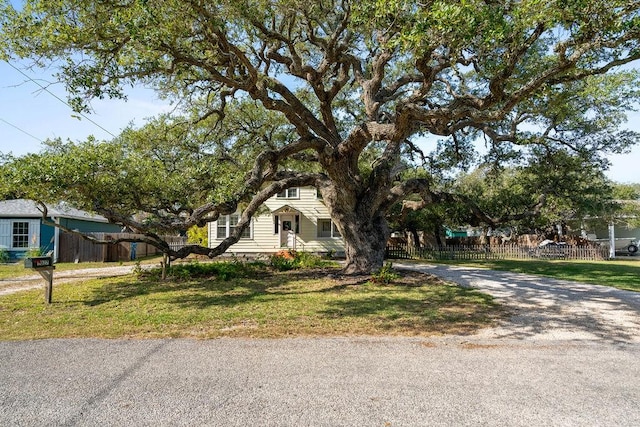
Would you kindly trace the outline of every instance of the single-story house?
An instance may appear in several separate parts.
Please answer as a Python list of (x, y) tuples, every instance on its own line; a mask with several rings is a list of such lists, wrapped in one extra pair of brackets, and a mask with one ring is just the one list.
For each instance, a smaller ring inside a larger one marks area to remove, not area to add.
[[(319, 192), (313, 187), (301, 187), (299, 188), (290, 188), (274, 196), (265, 202), (267, 212), (254, 216), (248, 229), (246, 229), (239, 241), (230, 248), (228, 252), (240, 254), (274, 253), (285, 249), (318, 253), (344, 253), (344, 243), (339, 231), (333, 222)], [(208, 235), (209, 247), (215, 247), (231, 233), (239, 219), (239, 213), (223, 216), (209, 224)]]
[[(22, 199), (0, 201), (0, 248), (8, 252), (9, 259), (14, 260), (24, 258), (27, 252), (34, 249), (39, 249), (41, 253), (52, 252), (55, 262), (58, 258), (60, 228), (45, 224), (42, 217), (42, 213), (34, 201)], [(48, 221), (59, 224), (69, 229), (84, 232), (117, 232), (121, 231), (121, 226), (109, 223), (106, 218), (76, 209), (64, 203), (60, 203), (54, 206), (48, 206)]]

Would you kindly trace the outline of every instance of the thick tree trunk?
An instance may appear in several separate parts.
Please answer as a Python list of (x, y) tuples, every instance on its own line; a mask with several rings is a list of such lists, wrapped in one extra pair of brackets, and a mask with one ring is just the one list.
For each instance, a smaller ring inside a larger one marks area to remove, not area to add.
[(418, 233), (417, 229), (413, 228), (412, 227), (409, 231), (413, 237), (413, 242), (416, 249), (421, 249), (421, 246), (420, 237)]
[(319, 188), (332, 219), (341, 233), (345, 246), (346, 264), (342, 272), (352, 275), (367, 275), (383, 267), (387, 241), (390, 235), (388, 223), (385, 217), (386, 211), (394, 201), (391, 192), (396, 172), (395, 167), (399, 161), (400, 144), (391, 144), (385, 151), (380, 160), (367, 175), (363, 176), (358, 166), (360, 152), (372, 139), (376, 140), (371, 134), (372, 129), (366, 128), (342, 144), (340, 149), (334, 152), (328, 151), (319, 153), (320, 162), (325, 169), (329, 179), (320, 182)]
[(352, 214), (344, 217), (341, 226), (341, 232), (345, 243), (346, 264), (343, 271), (346, 274), (356, 275), (361, 274), (369, 274), (379, 269), (383, 266), (387, 241), (390, 233), (388, 225), (383, 213), (376, 213), (373, 218), (362, 215), (356, 215)]
[(437, 224), (439, 225), (435, 225), (433, 230), (436, 243), (439, 248), (443, 247), (444, 245), (441, 238), (441, 229), (442, 229), (441, 225)]

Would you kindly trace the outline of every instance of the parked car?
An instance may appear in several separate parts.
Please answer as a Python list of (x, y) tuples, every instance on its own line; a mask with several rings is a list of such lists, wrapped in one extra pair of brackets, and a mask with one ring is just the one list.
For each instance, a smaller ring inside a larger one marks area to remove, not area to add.
[[(640, 240), (632, 238), (615, 238), (615, 249), (616, 253), (622, 254), (626, 253), (629, 255), (634, 255), (638, 253), (638, 249), (640, 246)], [(603, 240), (604, 244), (609, 243), (607, 240)]]
[(636, 254), (638, 251), (639, 243), (639, 239), (633, 239), (626, 248), (628, 253), (634, 255), (632, 254)]

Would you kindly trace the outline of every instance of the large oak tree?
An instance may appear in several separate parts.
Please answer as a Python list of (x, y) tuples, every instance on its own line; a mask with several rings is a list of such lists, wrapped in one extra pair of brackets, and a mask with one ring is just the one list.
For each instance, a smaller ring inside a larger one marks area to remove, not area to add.
[[(346, 273), (368, 272), (382, 265), (389, 229), (385, 215), (389, 208), (412, 193), (428, 204), (447, 200), (434, 185), (436, 176), (473, 156), (473, 141), (483, 140), (490, 163), (553, 162), (560, 151), (590, 162), (600, 162), (604, 153), (623, 150), (638, 139), (636, 135), (617, 131), (625, 113), (637, 98), (637, 73), (619, 70), (640, 57), (640, 2), (615, 0), (522, 1), (378, 0), (253, 0), (33, 0), (16, 10), (6, 3), (1, 10), (2, 27), (0, 47), (6, 58), (30, 57), (39, 65), (57, 64), (75, 109), (89, 111), (91, 98), (123, 96), (127, 85), (142, 83), (177, 101), (193, 127), (178, 133), (180, 142), (173, 138), (176, 118), (153, 127), (167, 127), (162, 138), (147, 137), (147, 155), (138, 160), (158, 169), (168, 189), (150, 184), (136, 169), (117, 161), (114, 154), (135, 155), (126, 133), (109, 144), (54, 144), (47, 156), (31, 157), (32, 170), (12, 174), (51, 184), (48, 197), (67, 195), (70, 201), (137, 229), (161, 245), (159, 232), (199, 225), (240, 208), (243, 213), (235, 233), (216, 248), (189, 247), (170, 255), (183, 256), (190, 252), (218, 255), (236, 241), (264, 200), (287, 187), (309, 185), (317, 187), (344, 239), (347, 259)], [(88, 176), (66, 176), (50, 164), (76, 155), (89, 165), (109, 170), (110, 176), (82, 169)], [(413, 177), (403, 172), (408, 159), (421, 160), (433, 176)], [(436, 154), (421, 152), (418, 140), (430, 135), (441, 138)], [(238, 120), (243, 105), (260, 120)], [(182, 169), (166, 164), (167, 156), (185, 162)], [(130, 215), (135, 210), (147, 213), (136, 222)], [(111, 162), (96, 160), (96, 150)], [(240, 180), (233, 174), (239, 170), (247, 172)], [(150, 185), (148, 198), (140, 191)], [(241, 142), (240, 152), (231, 149)]]

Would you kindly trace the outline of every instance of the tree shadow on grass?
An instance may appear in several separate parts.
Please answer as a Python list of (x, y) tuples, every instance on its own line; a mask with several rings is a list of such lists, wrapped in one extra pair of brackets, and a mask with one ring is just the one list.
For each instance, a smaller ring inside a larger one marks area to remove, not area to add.
[[(92, 298), (83, 302), (87, 305), (95, 306), (115, 301), (121, 301), (156, 294), (176, 293), (178, 295), (191, 295), (195, 297), (199, 295), (210, 295), (214, 292), (220, 296), (220, 304), (229, 305), (234, 303), (230, 296), (242, 297), (265, 294), (269, 288), (276, 287), (281, 283), (268, 280), (258, 280), (250, 278), (238, 278), (230, 280), (224, 280), (213, 278), (201, 278), (163, 281), (159, 280), (142, 278), (129, 281), (118, 280), (106, 283), (92, 293)], [(239, 298), (237, 302), (241, 302), (247, 298)]]
[[(367, 277), (341, 276), (336, 269), (296, 270), (284, 273), (261, 271), (257, 276), (227, 280), (211, 278), (160, 281), (151, 279), (114, 280), (93, 291), (91, 298), (83, 303), (89, 306), (95, 306), (147, 296), (162, 299), (166, 303), (186, 308), (206, 309), (210, 307), (232, 307), (253, 301), (267, 304), (280, 298), (289, 298), (309, 294), (324, 295), (314, 310), (318, 316), (326, 319), (349, 318), (377, 322), (380, 330), (397, 328), (414, 331), (436, 330), (447, 324), (466, 325), (475, 329), (480, 325), (486, 325), (501, 314), (499, 307), (490, 296), (471, 289), (447, 285), (428, 274), (405, 272), (395, 283), (386, 285), (370, 284)], [(305, 299), (301, 297), (300, 304), (306, 304)], [(314, 284), (308, 287), (305, 281)]]
[[(114, 301), (120, 301), (153, 294), (174, 293), (184, 296), (175, 298), (174, 302), (185, 305), (192, 304), (203, 307), (209, 305), (231, 305), (244, 302), (256, 297), (267, 294), (278, 288), (286, 288), (290, 283), (302, 280), (319, 280), (324, 278), (332, 280), (339, 275), (339, 269), (333, 268), (320, 268), (295, 270), (284, 272), (277, 272), (264, 268), (247, 274), (241, 277), (232, 278), (227, 280), (212, 276), (188, 278), (170, 278), (164, 281), (154, 277), (142, 277), (128, 281), (118, 280), (107, 283), (93, 292), (91, 300), (83, 301), (86, 305), (94, 306)], [(343, 283), (336, 286), (347, 287), (349, 283)], [(282, 294), (290, 293), (283, 289)]]
[(372, 326), (377, 329), (421, 333), (431, 332), (464, 334), (473, 332), (503, 317), (505, 313), (492, 297), (477, 291), (453, 286), (432, 286), (418, 295), (406, 296), (394, 296), (390, 288), (391, 295), (373, 295), (355, 300), (349, 299), (332, 301), (329, 305), (321, 314), (329, 318), (366, 318), (377, 324)]
[(121, 278), (103, 282), (102, 286), (94, 288), (89, 298), (82, 302), (89, 307), (110, 303), (125, 310), (140, 310), (144, 312), (167, 312), (185, 310), (186, 316), (193, 316), (190, 310), (202, 311), (204, 318), (217, 319), (224, 324), (250, 319), (254, 316), (265, 319), (268, 327), (286, 334), (301, 330), (305, 333), (324, 333), (328, 330), (359, 334), (423, 335), (437, 333), (467, 334), (489, 325), (505, 314), (490, 296), (471, 289), (451, 286), (429, 274), (404, 272), (396, 282), (387, 285), (372, 283), (362, 277), (342, 276), (335, 270), (308, 270), (281, 273), (269, 271), (260, 272), (258, 276), (225, 280), (211, 278), (158, 281), (150, 279)]

